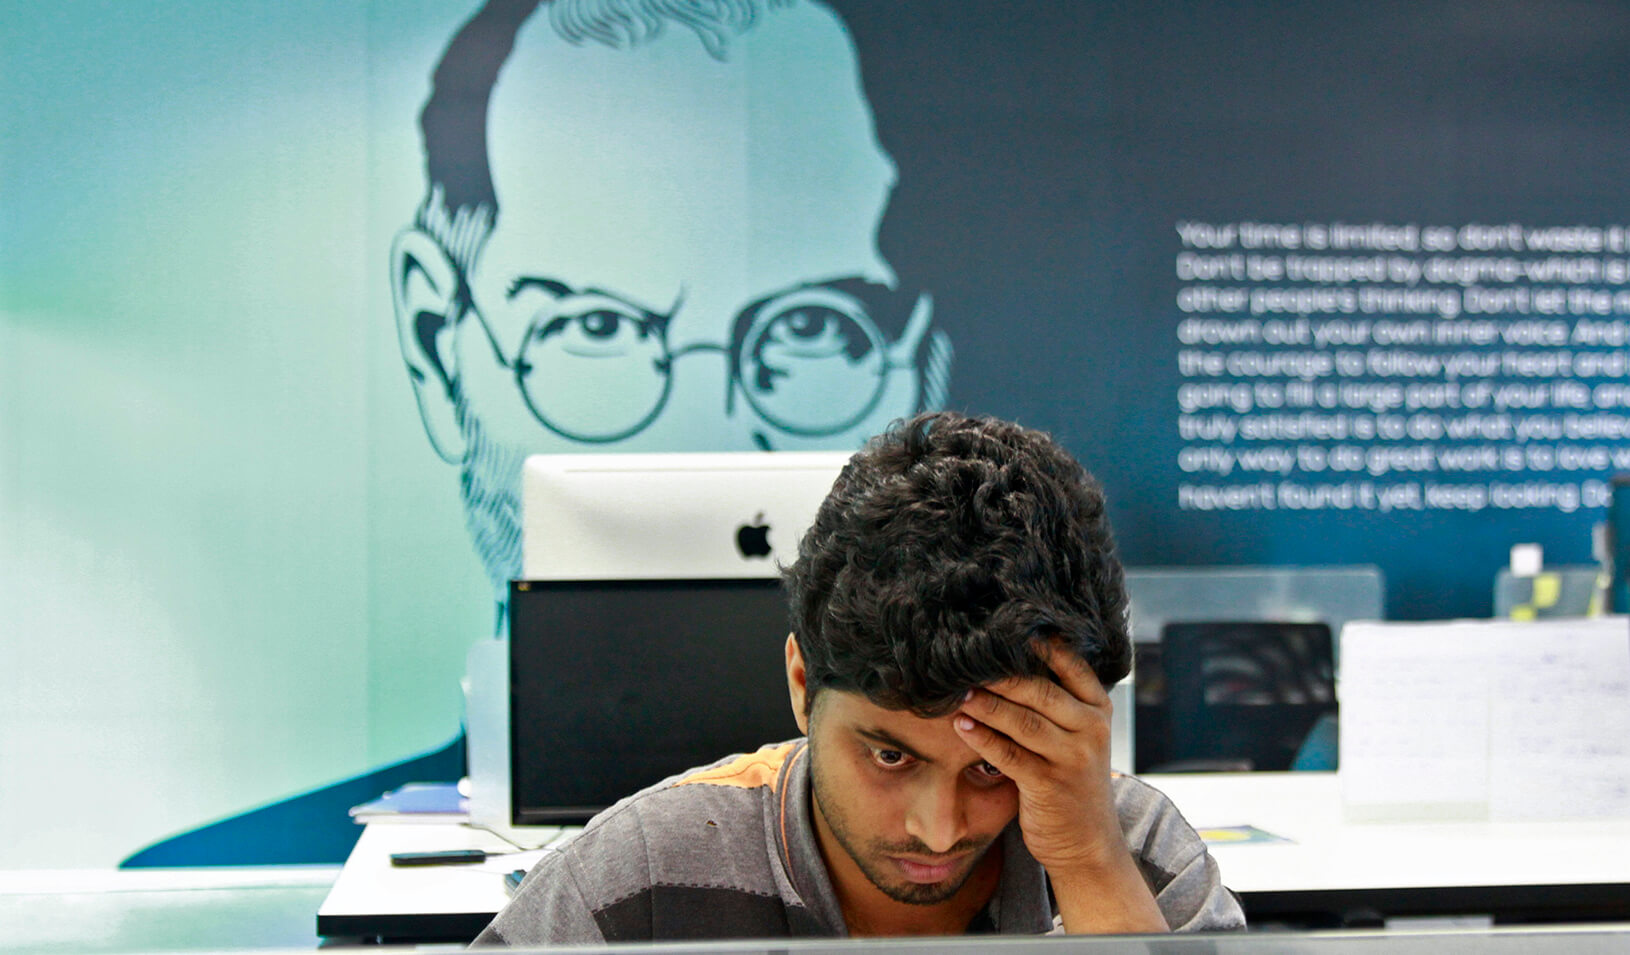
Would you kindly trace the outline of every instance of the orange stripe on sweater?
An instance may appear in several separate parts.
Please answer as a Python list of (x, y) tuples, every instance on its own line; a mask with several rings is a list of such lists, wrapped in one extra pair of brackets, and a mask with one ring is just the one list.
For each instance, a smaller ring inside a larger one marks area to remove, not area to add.
[(786, 871), (790, 880), (794, 871), (790, 855), (790, 845), (787, 838), (787, 813), (786, 808), (787, 792), (784, 788), (780, 794), (778, 817), (781, 834), (781, 841), (783, 848)]
[(773, 786), (781, 767), (796, 744), (788, 743), (774, 748), (744, 755), (727, 763), (689, 775), (677, 781), (675, 785), (703, 784), (735, 787), (749, 789)]

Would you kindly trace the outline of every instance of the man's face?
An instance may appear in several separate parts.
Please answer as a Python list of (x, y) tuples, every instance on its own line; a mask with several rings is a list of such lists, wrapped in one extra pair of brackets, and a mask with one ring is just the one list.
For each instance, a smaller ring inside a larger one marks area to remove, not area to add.
[(808, 721), (812, 782), (818, 829), (834, 881), (856, 883), (859, 876), (894, 901), (925, 905), (950, 901), (984, 863), (995, 840), (1017, 814), (1017, 789), (964, 744), (951, 726), (951, 716), (927, 719), (880, 707), (857, 694), (829, 689), (820, 692)]
[(716, 60), (688, 29), (671, 23), (659, 38), (629, 50), (566, 43), (540, 13), (524, 26), (494, 88), (488, 122), (490, 163), (499, 211), (493, 231), (466, 277), (472, 306), (454, 332), (452, 361), (472, 533), (495, 582), (518, 573), (517, 537), (511, 520), (521, 460), (539, 452), (794, 449), (850, 449), (918, 407), (922, 379), (916, 358), (932, 314), (928, 295), (902, 286), (874, 242), (896, 171), (877, 142), (849, 37), (829, 10), (800, 4), (768, 11)]

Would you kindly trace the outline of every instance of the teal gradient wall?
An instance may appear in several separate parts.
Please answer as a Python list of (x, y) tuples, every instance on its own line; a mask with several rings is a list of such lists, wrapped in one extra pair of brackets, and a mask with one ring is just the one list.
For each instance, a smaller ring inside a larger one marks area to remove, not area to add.
[(469, 5), (393, 3), (0, 3), (0, 117), (0, 442), (0, 857), (8, 867), (108, 866), (148, 842), (439, 746), (458, 732), (464, 651), (492, 631), (493, 607), (456, 506), (456, 475), (426, 445), (401, 367), (383, 275), (390, 239), (410, 216), (421, 191), (415, 117), (433, 60)]

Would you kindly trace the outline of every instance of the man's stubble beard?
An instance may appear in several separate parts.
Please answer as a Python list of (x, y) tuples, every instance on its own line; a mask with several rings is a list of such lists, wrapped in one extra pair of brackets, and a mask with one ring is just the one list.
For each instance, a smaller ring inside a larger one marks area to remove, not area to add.
[(881, 866), (887, 864), (882, 857), (892, 855), (937, 856), (917, 839), (895, 844), (873, 839), (863, 850), (850, 830), (849, 819), (822, 772), (816, 746), (812, 739), (809, 744), (809, 757), (811, 761), (811, 782), (815, 805), (814, 811), (821, 813), (838, 844), (876, 888), (895, 901), (915, 905), (932, 905), (944, 902), (956, 895), (974, 874), (995, 840), (964, 839), (953, 846), (950, 853), (971, 852), (971, 860), (963, 873), (942, 883), (924, 884), (886, 878)]

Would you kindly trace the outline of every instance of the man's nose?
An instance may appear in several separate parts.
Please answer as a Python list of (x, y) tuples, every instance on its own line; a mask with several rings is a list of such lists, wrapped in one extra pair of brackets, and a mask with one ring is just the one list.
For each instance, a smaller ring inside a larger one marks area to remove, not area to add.
[(922, 784), (915, 793), (907, 814), (906, 832), (923, 843), (931, 852), (946, 853), (967, 834), (966, 819), (957, 785), (952, 781), (929, 781)]

